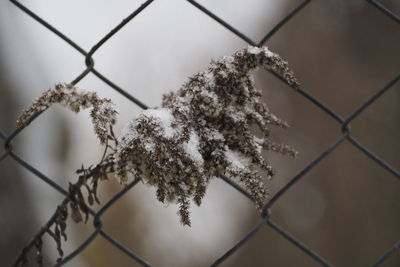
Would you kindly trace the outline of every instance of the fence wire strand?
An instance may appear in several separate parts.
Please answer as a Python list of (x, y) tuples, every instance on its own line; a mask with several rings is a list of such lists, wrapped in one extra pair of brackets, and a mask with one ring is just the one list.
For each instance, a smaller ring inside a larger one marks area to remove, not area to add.
[[(312, 169), (344, 142), (349, 142), (362, 153), (368, 156), (372, 162), (380, 166), (396, 178), (400, 179), (400, 172), (368, 149), (352, 136), (349, 123), (361, 114), (373, 103), (398, 83), (400, 79), (400, 73), (387, 83), (372, 96), (358, 107), (346, 118), (342, 118), (333, 110), (313, 96), (304, 89), (296, 90), (299, 94), (328, 115), (339, 124), (342, 133), (333, 144), (329, 146), (313, 160), (309, 163), (282, 188), (266, 203), (260, 220), (253, 228), (249, 229), (248, 233), (229, 248), (209, 266), (217, 266), (223, 263), (232, 255), (239, 250), (265, 226), (277, 233), (314, 260), (322, 266), (334, 266), (324, 258), (299, 240), (291, 233), (285, 230), (271, 219), (270, 209), (278, 199), (288, 191)], [(93, 57), (96, 51), (140, 13), (151, 6), (152, 0), (147, 0), (100, 40), (87, 52), (68, 37), (25, 6), (16, 0), (9, 1), (27, 15), (58, 36), (85, 57), (85, 69), (71, 83), (76, 84), (88, 74), (92, 73), (114, 90), (121, 94), (142, 109), (149, 108), (144, 103), (110, 80), (94, 68), (95, 64)], [(112, 237), (102, 229), (102, 215), (121, 197), (138, 183), (140, 179), (136, 179), (105, 203), (99, 211), (90, 210), (90, 214), (93, 218), (93, 232), (71, 253), (54, 266), (61, 266), (70, 261), (84, 250), (97, 236), (101, 237), (138, 264), (144, 266), (152, 266), (149, 262), (133, 251), (129, 249)], [(193, 0), (187, 0), (192, 6), (205, 14), (225, 28), (250, 45), (262, 46), (289, 21), (308, 5), (312, 0), (303, 1), (298, 5), (282, 19), (258, 42), (254, 41), (205, 7)], [(13, 152), (12, 140), (27, 126), (12, 131), (9, 135), (0, 130), (0, 137), (3, 141), (4, 151), (0, 156), (0, 162), (7, 158), (10, 158), (64, 196), (69, 195), (66, 190)], [(400, 17), (392, 12), (376, 0), (365, 0), (380, 12), (400, 25)], [(380, 266), (390, 258), (400, 247), (400, 239), (370, 266)], [(219, 177), (228, 185), (236, 189), (238, 193), (250, 199), (250, 195), (240, 186), (225, 176)], [(271, 71), (274, 76), (284, 82), (283, 76)], [(44, 112), (42, 112), (29, 121), (33, 121)]]

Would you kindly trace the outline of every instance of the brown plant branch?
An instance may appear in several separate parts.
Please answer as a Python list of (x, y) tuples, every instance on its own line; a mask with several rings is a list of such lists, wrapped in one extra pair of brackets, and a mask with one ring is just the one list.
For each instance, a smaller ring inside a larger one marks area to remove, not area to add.
[[(12, 266), (15, 267), (25, 266), (28, 262), (27, 255), (32, 249), (36, 248), (38, 257), (42, 257), (41, 248), (36, 245), (42, 242), (43, 235), (48, 234), (57, 244), (57, 248), (59, 255), (58, 261), (62, 259), (63, 253), (61, 246), (61, 235), (67, 242), (67, 237), (65, 233), (66, 227), (66, 221), (68, 217), (68, 205), (70, 206), (71, 214), (71, 218), (78, 223), (84, 220), (81, 215), (82, 211), (86, 217), (85, 221), (86, 223), (89, 213), (89, 206), (94, 204), (93, 198), (98, 203), (97, 192), (97, 184), (99, 180), (106, 179), (108, 174), (113, 173), (113, 155), (110, 154), (93, 168), (84, 169), (83, 167), (76, 172), (81, 174), (78, 179), (74, 184), (70, 184), (68, 194), (45, 225), (40, 230), (20, 252)], [(82, 188), (86, 188), (88, 195), (88, 205), (82, 197)]]

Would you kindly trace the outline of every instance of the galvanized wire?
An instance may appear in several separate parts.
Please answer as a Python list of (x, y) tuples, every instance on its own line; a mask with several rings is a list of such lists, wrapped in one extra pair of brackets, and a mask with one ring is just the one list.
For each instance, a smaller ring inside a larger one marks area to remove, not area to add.
[[(299, 240), (292, 234), (273, 221), (271, 217), (270, 209), (278, 200), (310, 171), (343, 143), (348, 142), (371, 159), (371, 161), (383, 168), (395, 178), (400, 179), (400, 172), (368, 149), (351, 135), (349, 124), (357, 117), (370, 105), (391, 89), (400, 81), (400, 73), (387, 83), (372, 96), (358, 107), (346, 118), (342, 118), (333, 110), (313, 96), (303, 88), (295, 91), (311, 103), (331, 117), (337, 122), (342, 134), (336, 140), (314, 159), (311, 161), (266, 203), (260, 221), (244, 237), (227, 249), (225, 253), (209, 265), (217, 266), (225, 261), (256, 235), (264, 227), (268, 227), (286, 239), (322, 266), (333, 266), (330, 262)], [(88, 74), (91, 73), (142, 109), (148, 108), (144, 103), (110, 80), (106, 76), (95, 69), (93, 56), (97, 50), (140, 13), (151, 6), (152, 0), (146, 1), (93, 46), (90, 51), (86, 51), (65, 35), (32, 11), (16, 0), (9, 1), (27, 15), (55, 34), (85, 57), (85, 68), (71, 83), (76, 84)], [(102, 216), (106, 210), (138, 183), (139, 179), (136, 179), (105, 203), (99, 211), (90, 210), (90, 214), (93, 218), (93, 232), (71, 253), (54, 266), (62, 266), (81, 253), (98, 236), (103, 238), (137, 263), (143, 266), (151, 266), (151, 264), (136, 253), (123, 245), (102, 229)], [(193, 0), (187, 0), (193, 7), (198, 9), (241, 39), (251, 45), (262, 46), (278, 31), (313, 0), (304, 0), (281, 20), (258, 42), (254, 41), (205, 7)], [(0, 138), (4, 144), (4, 151), (0, 156), (0, 163), (6, 158), (11, 158), (21, 166), (36, 176), (49, 186), (64, 196), (68, 195), (67, 190), (63, 188), (30, 164), (19, 157), (13, 150), (12, 142), (26, 127), (18, 129), (7, 135), (0, 130)], [(399, 24), (400, 18), (376, 0), (365, 0), (383, 14)], [(400, 239), (372, 264), (372, 266), (380, 266), (390, 258), (400, 247)], [(221, 176), (220, 178), (246, 197), (252, 199), (244, 189), (227, 177)], [(285, 83), (284, 78), (271, 71), (274, 76)], [(30, 122), (36, 119), (42, 112), (31, 119)]]

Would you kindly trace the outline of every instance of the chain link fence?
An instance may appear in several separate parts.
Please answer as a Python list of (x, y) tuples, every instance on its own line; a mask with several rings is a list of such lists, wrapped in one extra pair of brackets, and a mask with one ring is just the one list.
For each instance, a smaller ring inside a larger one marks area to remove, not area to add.
[[(343, 143), (347, 142), (354, 146), (359, 152), (364, 154), (370, 159), (371, 163), (378, 165), (396, 178), (400, 179), (400, 172), (368, 149), (353, 136), (350, 127), (350, 123), (361, 114), (369, 106), (394, 87), (400, 80), (400, 75), (397, 75), (357, 108), (347, 117), (342, 117), (333, 110), (322, 103), (303, 88), (295, 91), (306, 99), (310, 105), (314, 105), (337, 122), (337, 127), (341, 129), (341, 133), (334, 142), (308, 164), (271, 198), (265, 203), (264, 211), (257, 225), (252, 228), (245, 236), (230, 248), (214, 262), (210, 262), (210, 266), (217, 266), (223, 263), (232, 255), (239, 250), (263, 228), (268, 227), (287, 240), (322, 266), (333, 266), (329, 261), (285, 230), (272, 219), (270, 209), (282, 196), (318, 164)], [(74, 79), (71, 83), (75, 85), (91, 72), (113, 89), (127, 98), (134, 104), (144, 109), (148, 108), (141, 100), (132, 95), (95, 69), (93, 57), (97, 50), (108, 41), (119, 31), (145, 9), (151, 9), (152, 0), (146, 1), (113, 29), (88, 51), (84, 50), (65, 35), (22, 4), (15, 0), (9, 1), (27, 15), (35, 20), (50, 31), (62, 39), (85, 58), (86, 69)], [(151, 263), (120, 243), (103, 230), (102, 223), (102, 216), (111, 206), (138, 183), (138, 178), (106, 202), (97, 212), (91, 211), (94, 223), (92, 233), (70, 254), (55, 266), (62, 266), (78, 255), (99, 235), (137, 263), (144, 266), (151, 266)], [(203, 6), (192, 0), (187, 0), (194, 8), (198, 9), (241, 39), (253, 46), (262, 46), (290, 20), (313, 0), (307, 0), (302, 2), (297, 6), (281, 20), (258, 42), (254, 41)], [(4, 152), (0, 157), (0, 162), (7, 158), (11, 158), (61, 194), (68, 195), (67, 191), (17, 155), (13, 150), (12, 142), (25, 128), (20, 128), (8, 135), (0, 130), (0, 136), (4, 146)], [(386, 8), (379, 1), (367, 0), (375, 9), (399, 24), (400, 17)], [(400, 239), (374, 262), (371, 266), (382, 266), (400, 247)], [(230, 179), (222, 176), (221, 178), (226, 184), (235, 188), (238, 193), (250, 197), (246, 191)], [(278, 74), (273, 73), (277, 79), (284, 81)]]

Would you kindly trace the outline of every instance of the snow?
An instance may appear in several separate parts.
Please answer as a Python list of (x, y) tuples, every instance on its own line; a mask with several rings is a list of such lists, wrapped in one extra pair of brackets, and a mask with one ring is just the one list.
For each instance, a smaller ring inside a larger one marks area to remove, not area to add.
[(212, 130), (208, 135), (208, 139), (213, 140), (219, 140), (223, 141), (225, 140), (224, 136), (218, 131), (213, 129)]
[(186, 152), (191, 159), (199, 165), (203, 165), (204, 161), (202, 156), (200, 152), (199, 151), (199, 138), (195, 131), (191, 131), (189, 140), (188, 142), (183, 144), (184, 151)]
[(192, 97), (192, 95), (187, 95), (184, 97), (178, 97), (176, 98), (177, 102), (177, 106), (174, 108), (177, 108), (180, 112), (184, 113), (188, 113), (190, 110), (190, 106), (186, 104), (189, 103), (191, 101)]
[(235, 107), (231, 105), (226, 108), (227, 112), (227, 115), (231, 118), (232, 118), (235, 123), (246, 120), (246, 114), (242, 112), (244, 111), (239, 110)]
[(276, 55), (276, 54), (270, 51), (267, 47), (263, 47), (264, 52), (267, 57), (272, 57)]
[(171, 125), (174, 119), (174, 117), (172, 114), (170, 109), (164, 108), (161, 108), (157, 109), (150, 109), (146, 110), (142, 113), (143, 115), (157, 119), (159, 121), (164, 133), (165, 138), (172, 138), (176, 132), (176, 128), (175, 130)]
[(256, 54), (256, 55), (261, 53), (261, 51), (263, 51), (267, 57), (271, 57), (275, 55), (274, 53), (270, 51), (267, 47), (263, 47), (261, 48), (252, 46), (248, 46), (247, 51), (251, 54)]
[(251, 54), (259, 54), (261, 51), (261, 49), (257, 47), (252, 46), (248, 46), (247, 51)]
[(234, 61), (234, 57), (230, 56), (224, 56), (222, 59), (223, 62), (228, 70), (228, 72), (232, 72), (235, 69), (233, 64), (232, 64)]
[(218, 103), (219, 103), (219, 99), (217, 94), (215, 92), (207, 90), (203, 90), (200, 92), (200, 96), (201, 95), (210, 99), (211, 99), (211, 100), (214, 104), (214, 105)]
[(151, 153), (155, 152), (155, 143), (151, 141), (153, 140), (145, 140), (148, 142), (144, 142), (144, 147), (146, 150), (147, 151)]
[(215, 84), (215, 79), (213, 73), (212, 73), (208, 71), (204, 73), (203, 74), (204, 80), (207, 85), (208, 83), (208, 86), (213, 87)]
[(138, 133), (135, 127), (136, 127), (137, 123), (135, 120), (131, 120), (133, 121), (130, 121), (122, 128), (120, 136), (118, 138), (118, 146), (119, 148), (123, 148), (127, 146), (130, 142), (131, 141), (138, 136)]
[(245, 157), (244, 156), (242, 153), (235, 151), (234, 151), (230, 149), (228, 147), (224, 153), (226, 158), (230, 163), (232, 167), (240, 169), (245, 169), (248, 167), (249, 163), (249, 159)]
[(253, 137), (253, 138), (256, 148), (257, 152), (260, 153), (262, 152), (262, 147), (263, 149), (262, 145), (264, 142), (264, 138), (260, 138), (256, 136)]

